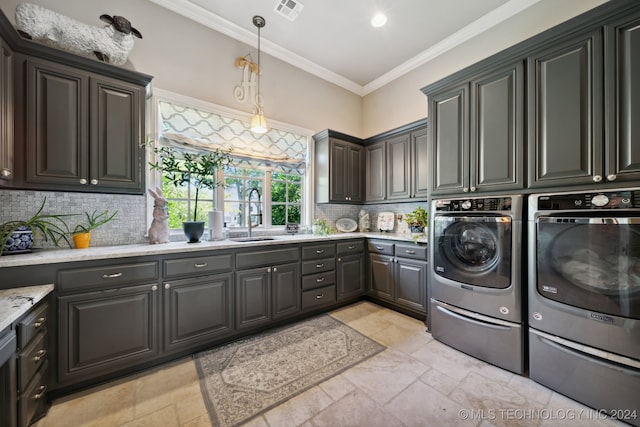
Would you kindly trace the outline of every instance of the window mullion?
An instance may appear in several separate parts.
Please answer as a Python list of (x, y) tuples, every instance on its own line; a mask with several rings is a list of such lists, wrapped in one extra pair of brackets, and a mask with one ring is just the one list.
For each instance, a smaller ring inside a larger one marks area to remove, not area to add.
[(272, 205), (272, 193), (271, 189), (272, 181), (272, 176), (271, 171), (267, 170), (265, 173), (263, 180), (263, 222), (264, 228), (272, 228), (272, 211), (271, 213)]

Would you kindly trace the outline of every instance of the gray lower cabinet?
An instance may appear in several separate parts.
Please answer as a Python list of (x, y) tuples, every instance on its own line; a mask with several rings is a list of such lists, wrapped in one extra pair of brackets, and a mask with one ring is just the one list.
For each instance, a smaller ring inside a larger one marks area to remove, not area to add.
[(299, 263), (288, 264), (273, 266), (271, 274), (272, 298), (272, 319), (275, 320), (299, 313), (301, 308), (301, 304), (300, 295), (301, 295), (300, 286), (301, 280)]
[(366, 278), (365, 269), (364, 240), (356, 240), (352, 241), (342, 242), (337, 243), (336, 275), (337, 295), (337, 301), (363, 296), (365, 291)]
[(423, 245), (408, 244), (377, 241), (369, 241), (369, 281), (368, 294), (375, 299), (385, 301), (395, 307), (407, 309), (411, 312), (422, 315), (426, 314), (427, 271), (427, 247)]
[(306, 244), (302, 246), (302, 256), (301, 309), (304, 311), (312, 311), (326, 306), (336, 302), (336, 244), (332, 242), (330, 243), (320, 243)]
[(95, 378), (152, 360), (160, 354), (160, 294), (157, 282), (138, 285), (106, 288), (98, 291), (59, 296), (58, 301), (59, 322), (58, 329), (58, 382), (62, 384), (78, 382)]
[(17, 427), (18, 423), (17, 410), (18, 395), (16, 363), (16, 352), (17, 346), (15, 329), (8, 328), (4, 331), (0, 331), (0, 425), (10, 427)]
[(187, 350), (203, 345), (230, 334), (234, 331), (232, 312), (233, 275), (230, 273), (169, 281), (163, 284), (163, 293), (164, 351)]

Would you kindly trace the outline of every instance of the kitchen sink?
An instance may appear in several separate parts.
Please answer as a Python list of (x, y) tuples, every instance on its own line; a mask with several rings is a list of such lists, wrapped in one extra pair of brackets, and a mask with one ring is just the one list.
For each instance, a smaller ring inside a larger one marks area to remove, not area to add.
[(258, 236), (256, 237), (246, 237), (232, 238), (228, 239), (231, 241), (238, 242), (251, 242), (264, 241), (277, 240), (273, 237), (267, 236)]

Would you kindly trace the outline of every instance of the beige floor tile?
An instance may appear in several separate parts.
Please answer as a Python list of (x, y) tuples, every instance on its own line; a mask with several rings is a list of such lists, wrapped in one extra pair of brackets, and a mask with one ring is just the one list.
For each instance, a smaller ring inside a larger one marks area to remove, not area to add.
[(513, 375), (507, 386), (513, 390), (514, 390), (531, 400), (533, 400), (544, 405), (548, 404), (553, 392), (549, 389), (524, 376), (517, 375)]
[(344, 373), (346, 378), (380, 405), (387, 403), (405, 388), (421, 376), (428, 368), (420, 362), (405, 354), (391, 349), (388, 349), (375, 356), (355, 366)]
[(549, 402), (544, 411), (536, 414), (540, 420), (540, 427), (570, 427), (578, 425), (588, 427), (624, 427), (629, 425), (616, 420), (613, 420), (582, 404), (566, 397), (558, 393), (553, 392)]
[(333, 400), (319, 387), (314, 387), (309, 390), (291, 399), (277, 407), (265, 413), (264, 416), (270, 426), (285, 427), (291, 427), (298, 426), (313, 417), (333, 403)]
[(342, 399), (330, 406), (311, 419), (311, 425), (318, 427), (335, 427), (339, 426), (360, 427), (392, 427), (396, 426), (400, 427), (405, 425), (398, 419), (383, 410), (370, 398), (366, 394), (359, 390), (354, 390)]
[(348, 380), (344, 375), (340, 374), (320, 384), (318, 386), (330, 396), (332, 400), (336, 401), (340, 399), (355, 389), (355, 385)]
[[(205, 414), (192, 419), (184, 423), (179, 424), (182, 427), (212, 427), (212, 424), (209, 415)], [(262, 426), (268, 427), (265, 422)], [(257, 425), (254, 427), (263, 427)]]
[(449, 395), (456, 387), (460, 381), (453, 378), (435, 369), (430, 369), (426, 372), (420, 378), (420, 380), (432, 388), (439, 391), (442, 395)]
[(151, 413), (135, 419), (132, 421), (124, 424), (120, 427), (155, 427), (159, 426), (166, 427), (179, 427), (180, 425), (176, 409), (174, 405), (171, 405)]
[(242, 424), (242, 427), (269, 427), (269, 425), (265, 419), (263, 415), (258, 417), (254, 418), (246, 423)]
[(421, 347), (432, 339), (430, 335), (422, 331), (416, 331), (415, 328), (407, 328), (406, 325), (401, 326), (394, 323), (379, 331), (369, 336), (369, 337), (390, 348), (407, 354), (410, 354), (416, 351)]
[(464, 416), (467, 412), (466, 408), (461, 404), (450, 399), (439, 392), (420, 381), (416, 381), (399, 394), (384, 407), (385, 410), (401, 420), (406, 426), (445, 426), (476, 425), (477, 421), (466, 419)]
[(360, 319), (369, 315), (385, 309), (378, 305), (370, 302), (365, 301), (357, 303), (330, 312), (331, 316), (347, 324), (355, 320)]

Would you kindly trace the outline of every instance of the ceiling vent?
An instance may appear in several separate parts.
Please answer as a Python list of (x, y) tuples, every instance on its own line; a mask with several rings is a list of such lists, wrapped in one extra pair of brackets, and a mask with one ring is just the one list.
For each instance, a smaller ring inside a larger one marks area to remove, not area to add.
[(289, 20), (294, 21), (298, 16), (304, 7), (300, 2), (293, 0), (279, 0), (275, 7), (275, 11)]

